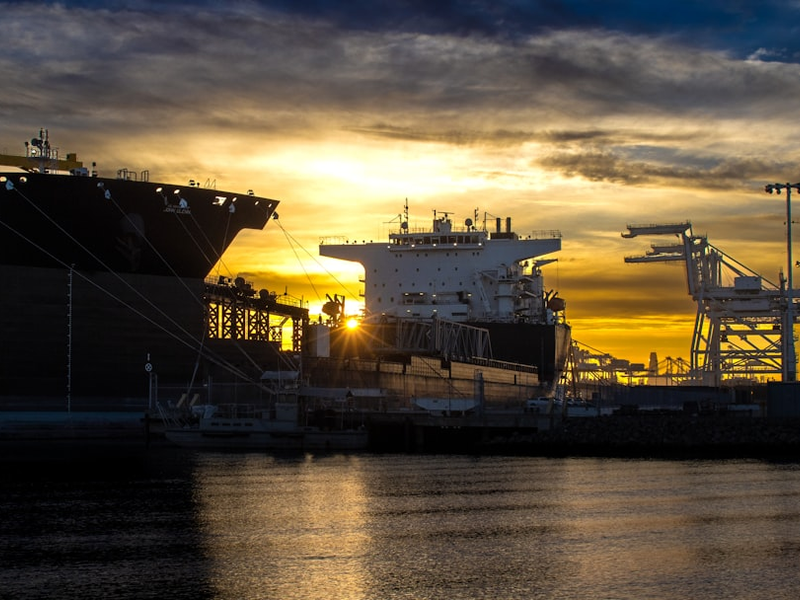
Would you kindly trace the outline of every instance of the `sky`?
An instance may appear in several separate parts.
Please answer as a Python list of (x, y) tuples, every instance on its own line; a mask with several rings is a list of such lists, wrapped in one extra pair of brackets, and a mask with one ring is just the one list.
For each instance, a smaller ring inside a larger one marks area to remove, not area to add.
[(622, 239), (627, 224), (691, 221), (694, 232), (772, 282), (787, 265), (785, 199), (764, 194), (764, 183), (800, 181), (800, 0), (607, 0), (508, 0), (196, 1), (0, 2), (0, 153), (24, 153), (24, 143), (45, 127), (61, 153), (76, 152), (85, 165), (95, 161), (102, 176), (114, 176), (118, 168), (149, 170), (151, 181), (213, 181), (220, 190), (255, 192), (279, 200), (278, 217), (263, 230), (242, 232), (222, 260), (221, 271), (306, 301), (314, 314), (328, 294), (345, 294), (347, 309), (357, 308), (363, 273), (359, 266), (318, 256), (318, 243), (324, 238), (383, 240), (408, 199), (412, 224), (428, 224), (435, 210), (452, 212), (457, 222), (478, 213), (512, 218), (517, 234), (559, 229), (563, 248), (544, 270), (547, 285), (567, 301), (566, 315), (580, 344), (635, 362), (647, 362), (650, 353), (688, 360), (696, 306), (688, 295), (685, 268), (679, 264), (626, 264), (623, 257), (645, 254), (654, 238)]

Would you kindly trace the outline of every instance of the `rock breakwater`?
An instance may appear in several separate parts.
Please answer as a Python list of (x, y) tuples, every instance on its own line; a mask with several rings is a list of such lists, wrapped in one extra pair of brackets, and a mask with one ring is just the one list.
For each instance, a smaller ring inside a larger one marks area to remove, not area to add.
[(577, 419), (568, 419), (561, 426), (548, 431), (498, 437), (486, 441), (482, 448), (486, 451), (548, 455), (688, 457), (766, 457), (791, 460), (800, 459), (800, 419), (769, 419), (722, 416), (646, 415), (639, 414)]

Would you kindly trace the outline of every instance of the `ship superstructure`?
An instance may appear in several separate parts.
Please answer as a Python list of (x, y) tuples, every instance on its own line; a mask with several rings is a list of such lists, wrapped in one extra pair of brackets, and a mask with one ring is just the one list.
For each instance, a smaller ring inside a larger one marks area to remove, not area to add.
[[(320, 255), (360, 263), (364, 268), (364, 318), (358, 333), (335, 329), (331, 335), (331, 355), (368, 360), (407, 362), (410, 366), (421, 357), (438, 357), (446, 367), (455, 362), (474, 365), (472, 372), (485, 385), (489, 365), (508, 371), (535, 372), (538, 378), (537, 386), (552, 389), (563, 371), (569, 345), (569, 328), (564, 319), (565, 302), (554, 293), (545, 291), (541, 268), (554, 260), (539, 258), (561, 250), (561, 234), (556, 231), (540, 232), (523, 237), (512, 231), (510, 219), (495, 219), (495, 230), (489, 232), (485, 218), (481, 227), (476, 214), (464, 221), (464, 227), (455, 227), (448, 212), (434, 212), (431, 228), (417, 229), (410, 226), (407, 206), (397, 229), (389, 233), (389, 242), (350, 243), (326, 240), (320, 246)], [(505, 380), (506, 385), (525, 382), (530, 396), (531, 378), (520, 376)], [(453, 379), (452, 370), (447, 373), (432, 372), (430, 378)], [(507, 387), (496, 392), (513, 396)]]
[[(454, 227), (449, 213), (434, 213), (432, 228), (411, 229), (407, 220), (401, 221), (400, 230), (389, 234), (389, 243), (347, 244), (322, 244), (320, 250), (321, 255), (362, 263), (365, 271), (365, 313), (367, 320), (388, 316), (400, 318), (440, 318), (460, 322), (544, 323), (553, 321), (555, 314), (544, 291), (541, 267), (553, 259), (537, 261), (538, 257), (561, 250), (561, 234), (556, 231), (540, 232), (524, 238), (511, 231), (511, 218), (506, 219), (503, 231), (502, 219), (496, 218), (496, 230), (490, 233), (485, 224), (479, 228), (473, 218), (466, 219), (464, 227)], [(562, 303), (553, 303), (554, 307), (563, 309)]]

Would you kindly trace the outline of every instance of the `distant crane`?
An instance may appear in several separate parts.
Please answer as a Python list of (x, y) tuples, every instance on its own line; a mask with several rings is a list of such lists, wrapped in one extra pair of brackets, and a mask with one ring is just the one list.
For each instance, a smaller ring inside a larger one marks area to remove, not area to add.
[(573, 339), (571, 343), (568, 368), (565, 372), (570, 385), (574, 387), (589, 383), (604, 385), (611, 385), (623, 380), (629, 381), (633, 378), (655, 375), (648, 370), (643, 363), (632, 363), (628, 360), (616, 358), (608, 353)]
[(706, 236), (693, 235), (691, 222), (651, 225), (627, 225), (628, 233), (622, 233), (622, 238), (632, 238), (642, 235), (675, 235), (681, 243), (669, 245), (653, 244), (645, 256), (625, 257), (625, 263), (683, 261), (686, 267), (689, 294), (698, 305), (692, 341), (689, 375), (693, 380), (705, 385), (720, 386), (723, 376), (752, 378), (756, 374), (782, 374), (786, 378), (788, 337), (781, 334), (792, 331), (787, 322), (786, 280), (781, 271), (779, 285), (772, 283), (709, 243)]

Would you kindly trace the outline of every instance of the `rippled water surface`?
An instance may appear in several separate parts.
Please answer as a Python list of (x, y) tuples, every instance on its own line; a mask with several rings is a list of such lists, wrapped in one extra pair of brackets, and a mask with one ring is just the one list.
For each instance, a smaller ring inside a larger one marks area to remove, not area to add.
[(794, 599), (800, 596), (800, 466), (753, 461), (671, 461), (391, 455), (270, 456), (251, 454), (194, 454), (162, 448), (137, 456), (13, 462), (6, 457), (0, 477), (0, 598), (339, 599), (700, 598)]

